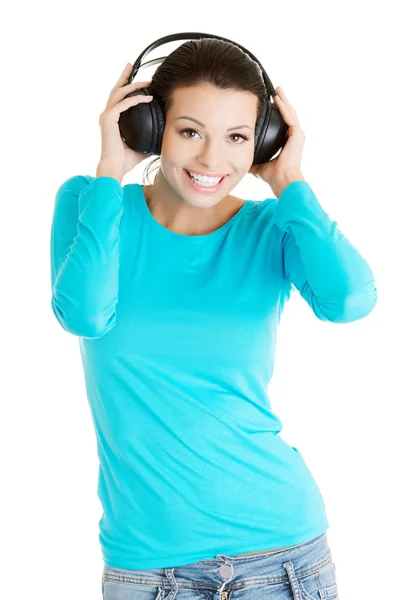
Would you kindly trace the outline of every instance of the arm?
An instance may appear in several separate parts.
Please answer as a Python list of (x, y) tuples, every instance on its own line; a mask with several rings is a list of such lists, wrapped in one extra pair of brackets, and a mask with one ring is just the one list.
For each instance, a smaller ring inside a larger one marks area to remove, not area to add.
[(92, 338), (101, 337), (115, 325), (116, 305), (118, 300), (119, 240), (119, 225), (123, 210), (122, 200), (123, 192), (120, 182), (116, 178), (109, 176), (75, 176), (64, 182), (56, 193), (51, 233), (51, 274), (52, 296), (51, 305), (56, 318), (65, 330), (77, 336)]
[(302, 177), (282, 182), (281, 188), (273, 191), (279, 195), (273, 217), (276, 224), (283, 232), (282, 248), (285, 277), (288, 283), (292, 282), (320, 320), (343, 323), (361, 319), (370, 313), (377, 303), (377, 289), (373, 274), (367, 262), (337, 227), (337, 222), (331, 220), (322, 208), (309, 184)]

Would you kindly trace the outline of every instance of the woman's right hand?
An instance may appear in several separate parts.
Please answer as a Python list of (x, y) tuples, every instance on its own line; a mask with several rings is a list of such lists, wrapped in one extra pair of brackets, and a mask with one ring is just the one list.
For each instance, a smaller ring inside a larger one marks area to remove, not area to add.
[(129, 62), (115, 85), (112, 89), (106, 106), (99, 119), (99, 123), (101, 130), (101, 153), (100, 162), (105, 165), (122, 180), (123, 176), (130, 171), (143, 160), (149, 156), (147, 153), (137, 152), (133, 150), (122, 140), (119, 128), (119, 118), (121, 113), (131, 107), (136, 105), (140, 102), (150, 102), (154, 96), (145, 96), (140, 94), (127, 98), (127, 94), (150, 85), (151, 81), (141, 82), (137, 81), (127, 85), (126, 84), (132, 69), (132, 65)]

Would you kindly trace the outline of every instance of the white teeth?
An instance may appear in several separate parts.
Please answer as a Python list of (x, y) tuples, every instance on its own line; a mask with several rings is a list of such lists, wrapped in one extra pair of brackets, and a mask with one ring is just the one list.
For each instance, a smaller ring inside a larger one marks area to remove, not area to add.
[(221, 180), (224, 177), (209, 177), (201, 175), (201, 176), (193, 174), (192, 172), (188, 171), (189, 174), (192, 179), (197, 183), (210, 187), (216, 186)]

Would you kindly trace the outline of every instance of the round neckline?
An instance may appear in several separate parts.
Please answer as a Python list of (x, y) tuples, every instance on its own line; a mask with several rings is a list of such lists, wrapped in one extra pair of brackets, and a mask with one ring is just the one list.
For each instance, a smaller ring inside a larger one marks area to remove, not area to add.
[(140, 196), (143, 209), (148, 221), (152, 223), (163, 235), (167, 236), (171, 239), (180, 240), (191, 240), (199, 242), (216, 239), (220, 236), (243, 214), (250, 204), (250, 201), (246, 199), (236, 214), (235, 214), (226, 222), (220, 227), (211, 233), (199, 235), (187, 235), (178, 233), (170, 230), (157, 221), (149, 209), (143, 189), (143, 185), (138, 184), (140, 189)]

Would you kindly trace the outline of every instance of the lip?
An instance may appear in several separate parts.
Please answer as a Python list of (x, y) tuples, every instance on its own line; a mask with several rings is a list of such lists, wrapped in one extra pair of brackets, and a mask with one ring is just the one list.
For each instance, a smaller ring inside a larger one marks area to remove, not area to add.
[(227, 175), (226, 173), (217, 173), (201, 171), (193, 169), (186, 169), (189, 171), (198, 175), (202, 175), (212, 177), (223, 177)]
[(216, 186), (212, 187), (208, 187), (202, 186), (194, 182), (191, 178), (186, 169), (183, 169), (186, 179), (191, 187), (196, 191), (207, 194), (216, 192), (221, 188), (228, 176), (228, 175), (223, 176), (221, 180)]

